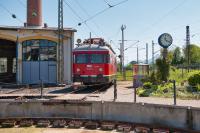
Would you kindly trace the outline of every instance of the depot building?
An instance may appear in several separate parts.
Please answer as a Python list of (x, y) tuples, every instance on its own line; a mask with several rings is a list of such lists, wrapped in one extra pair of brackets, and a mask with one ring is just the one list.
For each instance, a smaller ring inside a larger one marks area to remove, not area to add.
[[(63, 83), (70, 84), (72, 81), (72, 51), (74, 40), (74, 33), (77, 30), (70, 28), (64, 28), (63, 39), (64, 37), (63, 50), (58, 44), (58, 29), (55, 27), (48, 27), (47, 24), (42, 25), (41, 0), (27, 0), (27, 23), (25, 23), (23, 27), (9, 26), (0, 27), (0, 83), (7, 83), (30, 84), (37, 84), (41, 82), (41, 79), (45, 83), (49, 83), (56, 84), (61, 82)], [(61, 49), (63, 53), (63, 59), (62, 57), (64, 63), (60, 63), (61, 61), (59, 53)], [(62, 76), (62, 82), (60, 79)]]

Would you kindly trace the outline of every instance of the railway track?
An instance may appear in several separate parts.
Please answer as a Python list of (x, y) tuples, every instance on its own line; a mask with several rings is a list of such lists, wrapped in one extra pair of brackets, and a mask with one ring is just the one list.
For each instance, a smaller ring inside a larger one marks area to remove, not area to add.
[[(111, 86), (111, 84), (96, 84), (92, 85), (81, 85), (74, 87), (73, 86), (71, 87), (63, 88), (65, 87), (59, 88), (44, 88), (43, 91), (43, 98), (53, 98), (57, 96), (64, 96), (70, 94), (83, 94), (87, 95), (82, 99), (84, 99), (89, 96), (93, 94), (99, 93), (102, 92), (103, 94), (104, 90), (105, 90)], [(41, 88), (38, 87), (36, 88), (23, 87), (23, 88), (13, 90), (13, 89), (9, 91), (3, 92), (1, 96), (0, 94), (0, 99), (18, 99), (19, 97), (23, 97), (27, 99), (40, 98), (41, 98)]]
[(77, 89), (71, 91), (65, 94), (61, 93), (63, 94), (59, 96), (52, 99), (62, 100), (75, 101), (83, 101), (88, 97), (93, 95), (94, 94), (103, 93), (113, 84), (97, 84), (95, 85), (89, 85), (85, 86), (84, 84), (82, 87), (82, 85), (78, 87), (76, 87)]
[(93, 121), (85, 119), (78, 119), (60, 118), (10, 118), (6, 119), (0, 119), (0, 127), (7, 128), (11, 128), (16, 127), (14, 128), (23, 127), (33, 127), (52, 128), (81, 128), (103, 130), (110, 131), (114, 131), (126, 133), (131, 133), (129, 132), (136, 133), (198, 133), (195, 131), (185, 130), (179, 129), (175, 129), (167, 127), (163, 127), (156, 125), (147, 125), (134, 123), (130, 123), (111, 121)]

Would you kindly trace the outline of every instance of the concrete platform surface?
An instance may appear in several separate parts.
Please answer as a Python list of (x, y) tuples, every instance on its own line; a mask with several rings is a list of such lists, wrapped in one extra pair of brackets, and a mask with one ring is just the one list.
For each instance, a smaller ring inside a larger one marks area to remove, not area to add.
[[(122, 82), (118, 82), (117, 89), (117, 97), (116, 101), (119, 102), (134, 102), (134, 88), (132, 88), (132, 81), (120, 81)], [(169, 98), (151, 97), (138, 97), (137, 95), (137, 102), (142, 103), (162, 104), (167, 105), (173, 105), (173, 98)], [(112, 87), (105, 92), (106, 93), (96, 94), (96, 96), (88, 96), (86, 100), (89, 101), (102, 101), (100, 100), (107, 101), (113, 101), (114, 97), (114, 88)], [(185, 100), (177, 99), (177, 105), (182, 106), (200, 107), (200, 100)]]

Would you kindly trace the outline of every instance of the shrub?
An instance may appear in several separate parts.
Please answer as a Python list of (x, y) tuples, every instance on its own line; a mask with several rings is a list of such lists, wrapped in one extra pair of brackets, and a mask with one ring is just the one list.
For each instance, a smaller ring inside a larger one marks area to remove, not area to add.
[(152, 87), (152, 83), (150, 82), (146, 82), (143, 84), (143, 88), (146, 89), (151, 89)]
[(143, 83), (148, 82), (150, 82), (154, 84), (157, 84), (158, 82), (156, 78), (156, 76), (154, 72), (150, 73), (152, 74), (146, 76), (142, 79), (141, 80)]
[(188, 78), (188, 82), (190, 86), (194, 87), (198, 87), (196, 86), (200, 84), (200, 72), (198, 73), (196, 73), (192, 75)]
[(142, 88), (138, 88), (137, 91), (138, 96), (141, 97), (146, 97), (150, 96), (150, 93), (152, 93), (148, 90)]

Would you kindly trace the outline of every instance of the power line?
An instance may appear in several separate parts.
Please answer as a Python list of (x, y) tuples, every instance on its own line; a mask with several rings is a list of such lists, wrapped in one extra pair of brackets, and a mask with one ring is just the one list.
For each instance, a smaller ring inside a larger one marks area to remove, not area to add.
[(9, 15), (12, 15), (10, 16), (14, 19), (16, 19), (21, 23), (22, 23), (24, 22), (20, 19), (14, 14), (4, 6), (1, 4), (0, 3), (0, 7), (6, 11)]
[[(69, 3), (64, 0), (62, 1), (66, 4), (64, 5), (67, 5), (74, 15), (82, 21), (83, 20), (75, 10), (71, 7)], [(89, 30), (92, 31), (97, 37), (97, 35), (91, 27), (85, 22), (84, 23)]]
[[(79, 0), (74, 0), (74, 1), (80, 8), (87, 16), (88, 17), (90, 17), (90, 15), (87, 11), (78, 1)], [(100, 32), (101, 30), (102, 35), (103, 33), (98, 24), (94, 21), (91, 22), (96, 26), (96, 27)]]
[(142, 34), (151, 29), (153, 28), (151, 27), (153, 27), (162, 21), (168, 16), (173, 13), (176, 9), (182, 6), (187, 0), (183, 0), (183, 1), (169, 11), (158, 19), (158, 20), (153, 23), (147, 28), (140, 33)]
[(103, 1), (107, 4), (105, 5), (109, 5), (107, 6), (112, 7), (114, 6), (112, 5), (106, 0)]
[(18, 0), (19, 3), (25, 8), (26, 8), (26, 5), (20, 0)]
[(137, 40), (138, 41), (128, 47), (124, 49), (127, 50), (130, 48), (134, 48), (132, 47), (141, 41)]
[(99, 15), (103, 13), (112, 8), (122, 4), (128, 1), (129, 0), (124, 0), (114, 5), (110, 6), (109, 7), (102, 10), (98, 12), (92, 16), (85, 20), (80, 23), (86, 23), (88, 21), (93, 19)]

